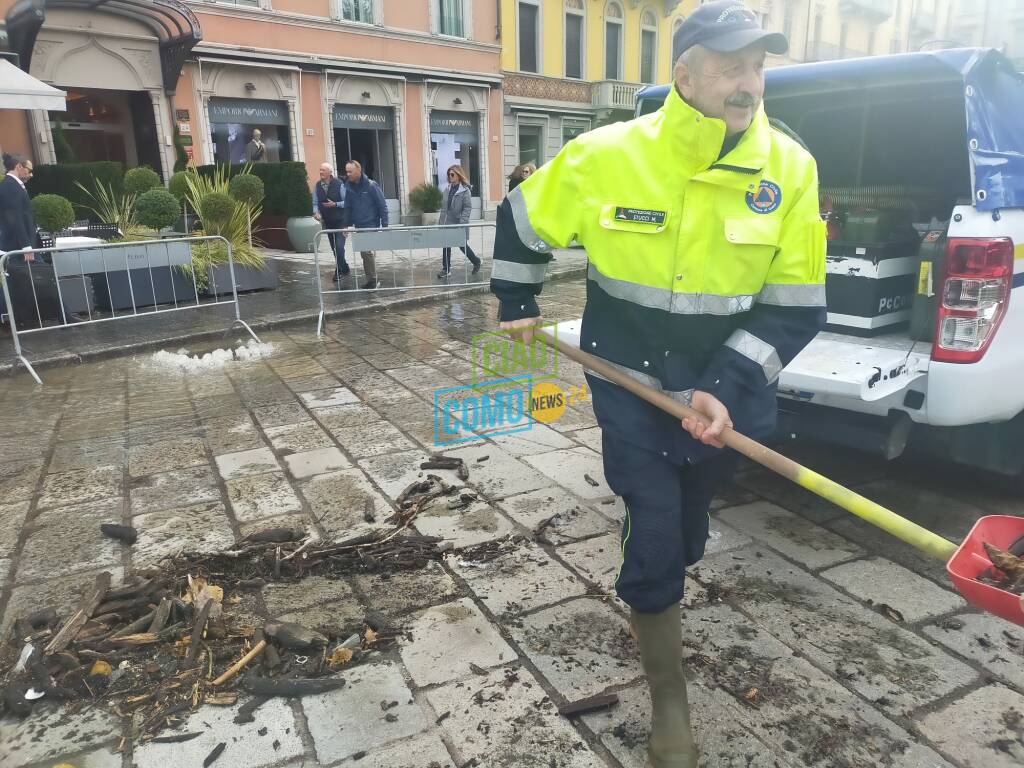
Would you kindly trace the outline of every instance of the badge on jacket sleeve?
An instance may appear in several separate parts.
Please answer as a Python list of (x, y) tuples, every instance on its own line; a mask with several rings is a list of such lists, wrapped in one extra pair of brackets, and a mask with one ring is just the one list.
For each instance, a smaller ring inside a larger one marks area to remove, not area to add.
[(668, 212), (662, 211), (623, 207), (616, 206), (614, 219), (619, 221), (660, 225), (664, 224)]
[(748, 206), (753, 212), (761, 214), (768, 214), (777, 210), (781, 206), (782, 195), (780, 187), (774, 183), (764, 179), (756, 192), (748, 192), (746, 195), (746, 202)]

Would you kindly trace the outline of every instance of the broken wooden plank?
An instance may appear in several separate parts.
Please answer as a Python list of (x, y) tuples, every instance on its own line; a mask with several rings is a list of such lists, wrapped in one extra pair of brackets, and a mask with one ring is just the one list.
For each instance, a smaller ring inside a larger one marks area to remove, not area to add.
[(198, 653), (199, 644), (206, 626), (208, 617), (214, 601), (208, 599), (203, 605), (199, 612), (194, 625), (190, 640), (190, 645), (186, 657), (186, 661), (191, 664), (195, 661)]
[(568, 718), (579, 716), (611, 707), (619, 702), (619, 697), (615, 693), (597, 695), (568, 703), (558, 709), (559, 714)]
[(78, 632), (91, 617), (105, 596), (109, 588), (111, 580), (111, 572), (104, 571), (96, 576), (93, 586), (84, 594), (78, 610), (65, 623), (44, 650), (45, 655), (62, 651), (68, 646)]
[(299, 679), (295, 680), (258, 678), (247, 678), (242, 686), (248, 691), (259, 696), (278, 697), (299, 697), (324, 693), (344, 687), (347, 682), (342, 678)]

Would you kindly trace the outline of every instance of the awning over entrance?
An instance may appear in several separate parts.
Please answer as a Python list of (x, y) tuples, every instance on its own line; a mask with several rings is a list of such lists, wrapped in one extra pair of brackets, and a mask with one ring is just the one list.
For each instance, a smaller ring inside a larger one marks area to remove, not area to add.
[(197, 18), (182, 0), (19, 0), (8, 13), (5, 20), (11, 50), (19, 55), (22, 69), (29, 72), (32, 53), (38, 33), (44, 22), (48, 9), (64, 9), (106, 13), (129, 18), (147, 25), (159, 39), (162, 74), (165, 91), (170, 95), (174, 93), (184, 61), (193, 48), (202, 38), (202, 32)]
[(42, 82), (16, 67), (12, 62), (6, 59), (0, 59), (0, 109), (9, 109), (48, 110), (62, 112), (66, 110), (65, 93)]

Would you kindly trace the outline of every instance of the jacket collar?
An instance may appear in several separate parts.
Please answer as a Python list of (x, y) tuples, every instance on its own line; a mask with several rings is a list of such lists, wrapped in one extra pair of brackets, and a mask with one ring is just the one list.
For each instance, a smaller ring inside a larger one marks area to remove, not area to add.
[(715, 184), (746, 189), (759, 181), (769, 157), (771, 145), (770, 126), (762, 105), (736, 147), (719, 161), (719, 157), (726, 135), (726, 126), (724, 120), (707, 117), (687, 103), (673, 86), (670, 90), (663, 107), (667, 127), (673, 139), (673, 146), (678, 147), (687, 175)]

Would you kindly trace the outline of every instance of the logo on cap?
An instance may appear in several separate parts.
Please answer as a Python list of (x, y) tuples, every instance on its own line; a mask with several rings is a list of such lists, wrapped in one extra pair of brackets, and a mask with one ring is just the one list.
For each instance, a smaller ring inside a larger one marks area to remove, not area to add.
[(753, 12), (744, 6), (738, 5), (729, 8), (722, 12), (715, 23), (731, 23), (744, 21), (757, 23), (757, 18)]
[(781, 204), (782, 196), (781, 190), (779, 186), (772, 182), (764, 180), (756, 192), (748, 192), (746, 195), (746, 202), (749, 208), (754, 212), (760, 214), (769, 214), (777, 210)]

